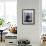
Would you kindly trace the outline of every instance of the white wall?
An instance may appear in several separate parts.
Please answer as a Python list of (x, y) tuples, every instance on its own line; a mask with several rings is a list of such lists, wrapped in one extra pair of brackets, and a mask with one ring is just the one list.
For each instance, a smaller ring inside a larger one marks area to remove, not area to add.
[[(40, 30), (41, 22), (41, 15), (39, 15), (41, 10), (41, 5), (42, 7), (41, 3), (42, 5), (41, 1), (42, 2), (41, 0), (18, 0), (17, 3), (17, 8), (18, 6), (17, 11), (18, 16), (17, 14), (17, 16), (18, 20), (17, 18), (18, 23), (17, 21), (18, 25), (17, 23), (18, 27), (18, 39), (29, 39), (31, 43), (36, 43), (36, 44), (35, 46), (38, 46), (39, 46), (39, 44), (37, 45), (38, 42), (39, 43), (40, 43), (40, 39), (41, 29)], [(35, 9), (35, 24), (33, 25), (23, 25), (22, 22), (22, 9)]]

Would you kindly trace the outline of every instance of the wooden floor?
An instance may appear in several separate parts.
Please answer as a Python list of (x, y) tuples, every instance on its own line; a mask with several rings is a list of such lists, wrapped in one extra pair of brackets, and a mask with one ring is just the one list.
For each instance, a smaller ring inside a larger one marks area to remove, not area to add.
[(0, 46), (5, 46), (5, 42), (3, 41), (4, 42), (0, 42)]
[[(5, 41), (3, 41), (1, 42), (0, 40), (0, 46), (5, 46)], [(41, 45), (33, 44), (33, 46), (46, 46), (46, 43)]]

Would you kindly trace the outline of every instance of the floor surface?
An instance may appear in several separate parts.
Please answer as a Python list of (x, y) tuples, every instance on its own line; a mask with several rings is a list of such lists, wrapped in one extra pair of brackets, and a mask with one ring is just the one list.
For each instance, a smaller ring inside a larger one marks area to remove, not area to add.
[(5, 46), (5, 42), (3, 41), (4, 42), (0, 42), (0, 46)]

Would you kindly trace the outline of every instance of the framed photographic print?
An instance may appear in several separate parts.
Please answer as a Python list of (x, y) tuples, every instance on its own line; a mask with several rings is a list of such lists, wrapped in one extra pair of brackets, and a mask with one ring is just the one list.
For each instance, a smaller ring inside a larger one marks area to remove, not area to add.
[(35, 24), (35, 9), (22, 9), (22, 24), (27, 25), (31, 25)]

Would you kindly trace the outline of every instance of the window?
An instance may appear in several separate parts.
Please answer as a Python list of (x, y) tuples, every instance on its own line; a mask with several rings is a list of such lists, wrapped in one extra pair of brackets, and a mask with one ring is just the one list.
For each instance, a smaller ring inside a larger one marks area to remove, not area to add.
[(1, 2), (0, 0), (0, 17), (4, 15), (4, 2)]
[(42, 0), (42, 9), (46, 9), (46, 0)]
[(46, 0), (42, 0), (42, 32), (45, 33), (46, 31)]
[(5, 8), (6, 6), (6, 13), (7, 21), (9, 21), (9, 22), (17, 24), (17, 20), (16, 22), (17, 18), (17, 2), (15, 1), (6, 1)]
[(11, 22), (12, 24), (16, 24), (17, 26), (17, 0), (12, 1), (10, 0), (11, 1), (7, 0), (9, 1), (6, 0), (4, 1), (0, 1), (0, 17), (4, 17), (2, 18), (6, 19), (6, 22)]

